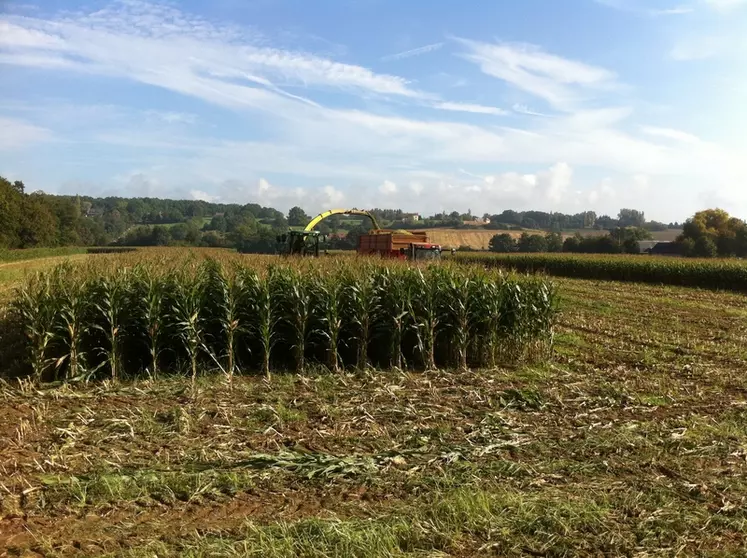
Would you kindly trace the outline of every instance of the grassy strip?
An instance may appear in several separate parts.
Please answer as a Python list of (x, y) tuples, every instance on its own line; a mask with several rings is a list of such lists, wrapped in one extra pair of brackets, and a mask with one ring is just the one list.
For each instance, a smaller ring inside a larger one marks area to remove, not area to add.
[(59, 247), (57, 248), (36, 248), (13, 250), (0, 249), (0, 263), (9, 263), (51, 257), (56, 257), (87, 253), (87, 249), (83, 247)]
[(546, 488), (535, 491), (519, 491), (512, 488), (495, 487), (488, 489), (466, 488), (434, 493), (374, 518), (322, 519), (312, 518), (291, 522), (281, 521), (269, 526), (251, 522), (236, 530), (207, 532), (197, 536), (168, 539), (130, 550), (127, 556), (182, 556), (291, 557), (300, 556), (355, 557), (431, 556), (445, 554), (461, 556), (486, 555), (540, 555), (544, 556), (629, 555), (639, 548), (659, 548), (665, 553), (681, 552), (689, 546), (688, 538), (700, 530), (708, 532), (715, 547), (721, 535), (733, 535), (744, 526), (744, 520), (736, 517), (709, 517), (696, 503), (674, 497), (662, 502), (662, 494), (599, 489), (570, 494), (565, 490)]
[(729, 290), (747, 293), (747, 266), (741, 260), (705, 260), (661, 257), (612, 255), (556, 254), (496, 254), (478, 253), (457, 255), (457, 261), (511, 269), (521, 272), (540, 273), (564, 277), (603, 280), (623, 281)]

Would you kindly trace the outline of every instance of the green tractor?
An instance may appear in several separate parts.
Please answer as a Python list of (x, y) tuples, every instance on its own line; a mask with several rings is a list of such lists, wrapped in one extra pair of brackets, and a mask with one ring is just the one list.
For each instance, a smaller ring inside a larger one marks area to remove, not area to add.
[(374, 216), (366, 211), (355, 209), (331, 209), (320, 214), (309, 222), (303, 230), (294, 229), (290, 229), (287, 233), (277, 236), (277, 240), (279, 249), (278, 252), (287, 255), (292, 255), (311, 256), (318, 257), (320, 252), (320, 243), (326, 242), (326, 236), (320, 232), (313, 230), (320, 222), (332, 215), (358, 215), (368, 217), (371, 221), (374, 230), (378, 230), (379, 226)]
[(320, 252), (320, 244), (326, 241), (325, 235), (318, 231), (296, 230), (290, 230), (286, 233), (278, 236), (277, 240), (279, 248), (279, 253), (286, 255), (294, 255), (318, 257)]

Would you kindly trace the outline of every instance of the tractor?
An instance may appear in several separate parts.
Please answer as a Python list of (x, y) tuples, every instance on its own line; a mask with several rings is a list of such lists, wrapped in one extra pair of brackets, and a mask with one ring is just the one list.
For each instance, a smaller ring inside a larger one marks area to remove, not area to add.
[(377, 255), (381, 257), (414, 260), (425, 260), (440, 259), (441, 253), (441, 246), (428, 242), (427, 232), (401, 230), (397, 231), (381, 229), (375, 217), (369, 212), (356, 209), (334, 209), (322, 213), (310, 221), (303, 230), (291, 229), (285, 234), (277, 236), (277, 240), (280, 247), (280, 252), (289, 255), (297, 255), (318, 257), (320, 253), (320, 243), (324, 243), (326, 236), (314, 229), (321, 221), (332, 215), (358, 215), (368, 217), (372, 223), (372, 228), (369, 233), (360, 236), (357, 250), (359, 254), (370, 255)]

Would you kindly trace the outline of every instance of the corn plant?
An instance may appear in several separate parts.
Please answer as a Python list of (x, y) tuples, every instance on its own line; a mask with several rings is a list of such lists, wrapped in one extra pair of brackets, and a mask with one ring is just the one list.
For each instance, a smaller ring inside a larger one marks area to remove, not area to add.
[(342, 331), (342, 310), (343, 298), (341, 285), (337, 278), (329, 275), (318, 275), (314, 284), (315, 298), (315, 307), (314, 311), (318, 324), (317, 333), (324, 341), (327, 364), (330, 370), (337, 372), (340, 368), (339, 350)]
[(97, 279), (93, 286), (93, 307), (98, 317), (102, 319), (102, 323), (93, 326), (105, 335), (108, 347), (102, 347), (98, 350), (105, 355), (112, 379), (116, 381), (119, 375), (119, 364), (121, 360), (121, 340), (123, 336), (125, 322), (130, 310), (129, 287), (131, 283), (127, 271), (111, 275), (105, 275)]
[[(203, 286), (204, 308), (208, 316), (207, 320), (217, 324), (217, 331), (210, 347), (204, 346), (205, 350), (224, 372), (231, 387), (233, 383), (233, 378), (236, 368), (236, 353), (238, 337), (244, 328), (241, 309), (247, 296), (247, 287), (240, 272), (227, 277), (221, 265), (217, 261), (209, 260), (203, 268)], [(225, 353), (223, 366), (215, 353), (221, 351)]]
[(55, 316), (57, 312), (57, 301), (52, 294), (49, 275), (36, 275), (24, 286), (20, 288), (13, 306), (13, 310), (19, 317), (24, 327), (33, 379), (38, 382), (43, 379), (49, 364), (47, 356), (50, 343), (55, 335), (53, 327)]
[(57, 372), (67, 363), (65, 379), (70, 380), (78, 380), (83, 378), (85, 371), (84, 337), (90, 325), (88, 321), (90, 307), (87, 290), (88, 284), (84, 278), (75, 276), (68, 265), (55, 270), (52, 281), (59, 299), (56, 326), (55, 338), (60, 341), (64, 351), (62, 355), (57, 358), (55, 365)]
[(163, 348), (162, 340), (165, 333), (165, 295), (167, 288), (162, 276), (151, 268), (136, 268), (134, 275), (135, 285), (133, 291), (133, 308), (137, 315), (136, 319), (140, 330), (144, 333), (143, 338), (147, 347), (149, 358), (148, 367), (152, 376), (157, 378), (159, 371), (159, 358)]
[(433, 370), (437, 368), (435, 360), (435, 349), (440, 322), (440, 315), (439, 308), (442, 285), (442, 275), (437, 268), (429, 269), (426, 275), (420, 267), (412, 271), (412, 295), (409, 302), (409, 311), (412, 317), (411, 326), (415, 333), (417, 341), (417, 351), (426, 370)]
[(361, 271), (359, 277), (349, 271), (341, 278), (343, 285), (342, 294), (342, 314), (348, 324), (349, 336), (356, 347), (356, 368), (365, 369), (369, 364), (368, 348), (371, 337), (378, 306), (378, 299), (371, 272), (372, 267), (366, 266)]
[(271, 353), (276, 341), (276, 329), (281, 317), (277, 302), (273, 296), (273, 292), (279, 273), (276, 268), (270, 268), (264, 278), (254, 274), (248, 275), (247, 287), (250, 301), (249, 310), (251, 317), (250, 327), (253, 335), (259, 340), (262, 353), (261, 371), (270, 379)]
[(376, 296), (380, 302), (377, 308), (377, 323), (379, 331), (379, 335), (385, 338), (388, 351), (387, 358), (391, 366), (397, 369), (402, 369), (404, 361), (402, 347), (402, 342), (406, 327), (406, 320), (410, 306), (410, 298), (411, 293), (404, 275), (401, 271), (391, 269), (387, 267), (381, 267), (375, 275), (376, 283)]
[(171, 317), (176, 328), (177, 334), (187, 354), (191, 376), (192, 386), (194, 387), (197, 374), (199, 353), (204, 345), (204, 334), (202, 314), (203, 306), (202, 307), (203, 286), (199, 277), (191, 277), (186, 274), (180, 274), (173, 283), (175, 287), (172, 300)]
[(288, 327), (289, 337), (288, 341), (294, 354), (296, 372), (303, 373), (305, 369), (305, 362), (306, 346), (312, 331), (313, 301), (312, 292), (314, 285), (303, 272), (295, 269), (287, 268), (282, 274), (278, 274), (276, 282), (278, 305), (282, 319)]
[(472, 289), (472, 279), (467, 273), (460, 273), (454, 270), (448, 270), (444, 275), (443, 295), (441, 299), (441, 309), (440, 314), (442, 322), (448, 332), (455, 361), (455, 365), (461, 370), (467, 370), (467, 356), (470, 337), (470, 296)]
[(504, 292), (504, 281), (496, 281), (494, 277), (484, 274), (473, 278), (474, 295), (472, 301), (472, 310), (471, 325), (475, 346), (476, 360), (480, 366), (494, 367), (497, 363), (499, 347), (499, 334)]

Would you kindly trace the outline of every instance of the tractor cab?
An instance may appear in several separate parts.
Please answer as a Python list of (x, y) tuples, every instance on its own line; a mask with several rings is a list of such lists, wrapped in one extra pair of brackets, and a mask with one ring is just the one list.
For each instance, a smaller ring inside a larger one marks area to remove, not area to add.
[(426, 243), (412, 243), (412, 259), (416, 261), (420, 261), (441, 260), (441, 246), (436, 244)]
[(317, 257), (319, 256), (320, 243), (323, 243), (326, 239), (325, 235), (317, 231), (290, 230), (288, 233), (277, 236), (277, 240), (280, 253), (290, 255), (312, 256)]

